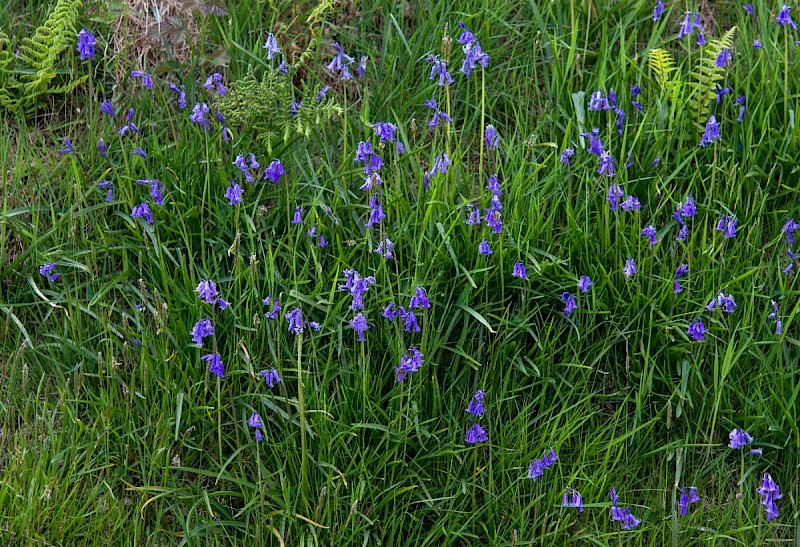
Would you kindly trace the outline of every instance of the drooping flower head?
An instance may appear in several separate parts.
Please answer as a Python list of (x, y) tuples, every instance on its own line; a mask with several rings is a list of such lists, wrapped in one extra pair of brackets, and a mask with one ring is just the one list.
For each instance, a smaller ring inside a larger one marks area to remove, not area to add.
[(623, 268), (623, 272), (626, 278), (630, 279), (632, 277), (638, 272), (637, 266), (633, 258), (628, 257), (625, 264)]
[(285, 174), (284, 168), (280, 160), (275, 160), (271, 161), (265, 170), (264, 177), (265, 180), (269, 180), (276, 184), (280, 184), (280, 177)]
[(205, 361), (209, 364), (209, 372), (210, 372), (220, 378), (225, 378), (224, 369), (224, 364), (221, 359), (221, 356), (217, 353), (212, 354), (208, 354), (200, 358)]
[(487, 146), (488, 150), (495, 150), (499, 144), (500, 140), (500, 137), (493, 125), (490, 124), (485, 127), (484, 139)]
[(654, 8), (653, 17), (653, 21), (655, 22), (659, 20), (663, 14), (665, 10), (664, 5), (662, 0), (657, 0), (656, 4)]
[(50, 282), (57, 280), (61, 275), (53, 270), (57, 267), (55, 263), (47, 263), (40, 267), (39, 270), (40, 275), (45, 276)]
[(544, 475), (544, 470), (554, 465), (558, 458), (555, 451), (552, 448), (544, 454), (542, 458), (535, 458), (529, 466), (527, 476), (535, 482), (539, 477)]
[(680, 516), (685, 516), (690, 505), (696, 503), (700, 501), (695, 487), (684, 487), (680, 488), (680, 495), (679, 502)]
[(271, 389), (276, 385), (282, 381), (276, 369), (272, 368), (273, 369), (263, 370), (259, 371), (259, 376), (263, 377), (268, 387)]
[(349, 321), (350, 326), (355, 330), (357, 334), (357, 338), (359, 342), (365, 342), (365, 332), (370, 328), (363, 313), (359, 312), (353, 319)]
[(734, 428), (729, 435), (729, 448), (734, 449), (741, 449), (746, 446), (752, 443), (753, 439), (746, 431)]
[(153, 224), (154, 221), (150, 207), (147, 201), (133, 207), (131, 214), (131, 218), (143, 218), (147, 224)]
[(78, 34), (77, 50), (80, 56), (81, 61), (95, 57), (95, 37), (93, 33), (84, 28)]
[(396, 379), (398, 382), (402, 381), (419, 370), (423, 363), (423, 355), (416, 347), (411, 346), (401, 359), (399, 364), (395, 369)]
[(516, 278), (523, 279), (527, 279), (528, 277), (527, 271), (525, 267), (522, 262), (518, 260), (514, 265), (512, 269), (512, 276)]
[(574, 295), (568, 292), (564, 292), (561, 296), (562, 301), (563, 301), (565, 306), (563, 312), (569, 317), (577, 308), (576, 300)]
[(704, 147), (712, 143), (716, 140), (720, 138), (719, 125), (714, 115), (711, 115), (706, 125), (700, 142), (700, 146)]
[(618, 506), (618, 497), (615, 488), (612, 487), (609, 494), (612, 501), (612, 504), (610, 509), (612, 522), (613, 521), (622, 523), (622, 529), (629, 530), (639, 525), (641, 521), (632, 515), (629, 506), (623, 509)]
[(567, 488), (564, 493), (562, 505), (564, 507), (572, 507), (577, 508), (580, 512), (584, 512), (583, 503), (582, 497), (579, 492), (575, 489)]
[(225, 193), (225, 197), (229, 200), (230, 205), (234, 205), (242, 202), (242, 198), (243, 190), (235, 181), (231, 181)]
[(477, 417), (482, 417), (484, 413), (483, 401), (486, 393), (482, 390), (478, 390), (472, 398), (466, 410), (467, 413), (473, 415)]
[(650, 224), (644, 228), (641, 233), (642, 237), (649, 237), (649, 244), (651, 247), (657, 245), (656, 231), (655, 227), (651, 224)]
[(439, 56), (431, 54), (425, 60), (431, 65), (430, 80), (435, 80), (438, 75), (439, 83), (438, 85), (443, 86), (449, 85), (453, 83), (453, 79), (449, 73), (448, 73), (445, 61)]
[(210, 280), (203, 280), (198, 285), (195, 290), (200, 300), (213, 306), (218, 306), (222, 309), (228, 308), (228, 303), (223, 299), (219, 297), (219, 292), (215, 283)]
[(133, 79), (137, 78), (141, 78), (142, 86), (149, 90), (152, 90), (153, 82), (151, 76), (143, 71), (133, 70), (130, 74), (130, 78)]
[(111, 101), (109, 100), (105, 100), (101, 102), (100, 108), (101, 112), (109, 116), (113, 117), (115, 114), (115, 110)]
[(580, 276), (578, 283), (578, 288), (581, 293), (588, 293), (590, 288), (593, 284), (589, 276)]
[(793, 20), (790, 13), (791, 6), (784, 4), (781, 8), (779, 13), (776, 18), (776, 22), (783, 27), (787, 25), (794, 30), (799, 30), (796, 24)]
[(573, 156), (576, 151), (572, 148), (565, 148), (560, 155), (560, 162), (566, 166), (570, 168), (570, 160), (569, 158)]
[(206, 318), (199, 320), (192, 329), (190, 334), (196, 346), (201, 348), (203, 345), (203, 338), (214, 335), (214, 328), (210, 318), (206, 317)]
[(419, 308), (428, 309), (432, 306), (431, 305), (424, 288), (420, 286), (416, 287), (414, 295), (410, 298), (409, 309)]
[(272, 60), (276, 55), (280, 53), (280, 49), (277, 40), (274, 35), (274, 34), (270, 32), (267, 37), (265, 43), (262, 47), (267, 50), (267, 56), (268, 60)]
[(337, 42), (333, 42), (331, 46), (336, 52), (336, 54), (329, 64), (325, 67), (333, 73), (340, 72), (340, 80), (344, 81), (352, 79), (348, 66), (355, 60), (345, 53), (341, 45)]
[(262, 300), (262, 304), (268, 308), (271, 306), (271, 311), (265, 312), (265, 317), (270, 320), (275, 320), (277, 317), (281, 308), (279, 299), (275, 298), (273, 303), (271, 296), (268, 296)]
[(468, 444), (475, 444), (484, 442), (488, 441), (488, 437), (484, 429), (477, 423), (473, 422), (473, 425), (467, 430), (465, 442)]
[(493, 251), (490, 246), (487, 240), (483, 239), (479, 245), (479, 254), (486, 256), (493, 254)]
[(767, 520), (768, 522), (779, 516), (779, 511), (775, 501), (783, 497), (778, 486), (774, 481), (769, 473), (765, 472), (762, 477), (757, 493), (762, 497), (761, 505), (762, 504), (767, 512)]
[(690, 322), (687, 329), (687, 333), (691, 336), (694, 341), (701, 341), (705, 340), (705, 334), (706, 330), (703, 322), (700, 318), (696, 318)]

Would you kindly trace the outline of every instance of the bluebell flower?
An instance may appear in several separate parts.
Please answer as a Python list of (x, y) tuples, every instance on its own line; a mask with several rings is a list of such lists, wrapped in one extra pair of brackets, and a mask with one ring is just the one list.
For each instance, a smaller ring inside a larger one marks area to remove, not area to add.
[(95, 57), (95, 37), (93, 33), (83, 28), (78, 34), (77, 50), (79, 53), (81, 61)]
[(481, 223), (480, 211), (475, 205), (471, 203), (467, 203), (466, 205), (468, 212), (466, 223), (468, 225), (476, 225)]
[(268, 387), (271, 389), (276, 385), (282, 381), (276, 369), (272, 368), (273, 369), (263, 370), (259, 371), (259, 376), (263, 377)]
[(143, 218), (147, 224), (153, 224), (154, 221), (149, 204), (147, 201), (133, 207), (131, 214), (131, 218)]
[(674, 293), (679, 293), (683, 291), (683, 288), (680, 286), (679, 281), (680, 277), (681, 277), (689, 272), (689, 268), (687, 264), (682, 264), (675, 270), (674, 281)]
[(693, 217), (697, 214), (696, 208), (696, 204), (690, 191), (684, 203), (678, 205), (680, 213), (683, 217)]
[(466, 410), (467, 413), (477, 417), (483, 417), (485, 410), (483, 404), (485, 393), (483, 390), (478, 390), (472, 398)]
[(665, 10), (664, 5), (662, 0), (657, 0), (656, 4), (654, 8), (653, 17), (653, 21), (655, 22), (659, 20), (663, 14)]
[(62, 140), (65, 146), (58, 152), (62, 155), (68, 154), (73, 152), (73, 146), (69, 138), (63, 136)]
[(414, 312), (410, 310), (407, 311), (401, 308), (402, 312), (402, 317), (404, 324), (404, 332), (412, 332), (416, 333), (421, 331), (417, 321), (416, 316)]
[(222, 74), (216, 72), (209, 75), (203, 85), (204, 89), (211, 90), (216, 88), (218, 95), (225, 95), (227, 91), (223, 83), (224, 78)]
[(767, 513), (767, 522), (779, 516), (779, 511), (775, 500), (781, 499), (782, 495), (778, 486), (771, 477), (769, 473), (765, 472), (762, 477), (757, 493), (762, 496), (761, 504), (764, 506)]
[(709, 144), (720, 138), (719, 126), (714, 115), (711, 115), (706, 125), (700, 142), (700, 146), (704, 147)]
[(589, 105), (589, 111), (600, 111), (607, 110), (611, 109), (608, 100), (602, 90), (594, 91), (590, 96)]
[(130, 78), (133, 79), (137, 78), (141, 78), (142, 86), (149, 90), (152, 90), (153, 82), (151, 76), (143, 71), (133, 70), (130, 74)]
[(206, 317), (206, 318), (199, 320), (192, 329), (190, 334), (196, 346), (201, 348), (203, 345), (203, 338), (214, 335), (214, 328), (210, 318)]
[(336, 54), (330, 63), (325, 67), (333, 73), (340, 72), (340, 80), (345, 81), (351, 79), (351, 75), (348, 67), (355, 59), (346, 54), (340, 44), (334, 42), (330, 45), (336, 52)]
[(573, 507), (578, 509), (580, 513), (584, 512), (583, 503), (582, 497), (576, 489), (566, 488), (564, 493), (562, 507)]
[(716, 89), (715, 91), (717, 104), (720, 104), (723, 96), (731, 92), (731, 88), (729, 87), (722, 88), (718, 85), (720, 84), (714, 84), (716, 85)]
[(746, 431), (734, 428), (729, 435), (729, 448), (734, 449), (741, 449), (746, 446), (752, 443), (753, 439)]
[(357, 144), (354, 160), (355, 163), (364, 163), (364, 171), (367, 176), (380, 170), (383, 164), (382, 159), (374, 150), (371, 142), (363, 141)]
[(684, 487), (680, 488), (680, 495), (679, 502), (680, 516), (686, 516), (689, 505), (696, 503), (700, 501), (695, 487)]
[(329, 86), (323, 86), (318, 92), (316, 96), (316, 100), (318, 101), (322, 101), (325, 97), (329, 90)]
[(372, 229), (375, 225), (379, 225), (382, 220), (386, 218), (386, 216), (382, 207), (382, 203), (375, 194), (371, 195), (369, 200), (370, 212), (368, 219), (364, 226), (368, 229)]
[(280, 160), (272, 160), (265, 170), (264, 177), (265, 180), (269, 180), (277, 184), (281, 183), (280, 182), (280, 177), (285, 174), (284, 168)]
[(639, 211), (641, 208), (641, 204), (639, 200), (635, 195), (629, 194), (625, 198), (621, 205), (622, 209), (628, 212), (635, 211)]
[(98, 141), (97, 146), (99, 152), (103, 158), (107, 158), (107, 151), (108, 147), (107, 146), (102, 138), (101, 137)]
[(565, 306), (563, 311), (568, 318), (577, 308), (576, 300), (574, 295), (568, 292), (562, 292), (561, 298)]
[(134, 148), (133, 152), (130, 153), (133, 155), (137, 155), (141, 157), (146, 160), (147, 159), (147, 155), (145, 151), (140, 147), (138, 147), (138, 146)]
[(753, 48), (756, 49), (760, 50), (763, 49), (763, 45), (760, 40), (756, 39), (753, 42)]
[(704, 335), (706, 331), (703, 321), (699, 318), (696, 318), (690, 322), (687, 329), (687, 333), (691, 336), (694, 341), (701, 341), (705, 340)]
[(612, 156), (607, 152), (603, 151), (600, 155), (598, 159), (598, 175), (603, 175), (604, 174), (610, 178), (613, 178), (615, 175), (614, 164)]
[(686, 12), (685, 16), (678, 34), (678, 39), (681, 39), (689, 35), (693, 32), (694, 27), (692, 17), (692, 12)]
[(209, 364), (209, 371), (215, 375), (220, 378), (225, 378), (224, 369), (224, 364), (221, 359), (221, 356), (217, 353), (212, 354), (208, 354), (200, 358), (205, 361)]
[(273, 303), (271, 296), (267, 296), (261, 303), (269, 309), (271, 305), (271, 311), (265, 313), (265, 317), (270, 320), (275, 320), (279, 314), (280, 308), (280, 303), (278, 298), (275, 298)]
[(284, 60), (279, 64), (278, 69), (279, 74), (284, 76), (288, 74), (289, 70), (288, 66), (285, 60)]
[(782, 333), (782, 322), (778, 314), (779, 313), (778, 304), (773, 299), (771, 302), (773, 308), (773, 312), (769, 314), (768, 318), (776, 320), (776, 335), (780, 336)]
[(154, 179), (137, 179), (136, 182), (137, 184), (150, 186), (150, 196), (154, 198), (157, 205), (163, 205), (163, 197), (162, 193), (166, 190), (160, 180)]
[(414, 295), (410, 298), (409, 309), (420, 308), (425, 309), (429, 309), (431, 305), (424, 288), (420, 286), (416, 287)]
[(230, 205), (234, 205), (242, 202), (242, 198), (243, 190), (235, 181), (231, 181), (225, 193), (225, 197), (229, 200)]
[(115, 114), (115, 110), (111, 101), (109, 100), (105, 100), (101, 102), (100, 108), (101, 112), (109, 116), (113, 117)]
[(394, 135), (397, 130), (397, 126), (395, 124), (388, 122), (377, 122), (371, 126), (379, 137), (380, 143), (389, 142), (393, 142), (396, 144), (397, 152), (402, 154), (405, 150), (405, 148), (401, 141)]
[(461, 35), (458, 39), (458, 43), (462, 44), (462, 49), (465, 55), (460, 71), (468, 77), (471, 75), (471, 71), (477, 65), (487, 67), (491, 57), (484, 53), (479, 43), (474, 34), (469, 31), (463, 22), (459, 21), (459, 25), (463, 31)]
[(389, 259), (393, 258), (393, 253), (394, 243), (386, 236), (379, 244), (375, 249), (374, 252), (379, 254), (385, 258)]
[(737, 118), (737, 122), (742, 122), (745, 114), (746, 108), (746, 97), (747, 96), (743, 95), (736, 98), (736, 104), (740, 105), (739, 113)]
[(180, 109), (185, 109), (187, 105), (187, 101), (186, 97), (185, 86), (181, 85), (180, 87), (172, 83), (169, 84), (169, 89), (178, 95), (178, 105)]
[(292, 334), (302, 334), (306, 326), (316, 331), (320, 330), (320, 326), (318, 323), (309, 321), (304, 321), (301, 308), (298, 307), (286, 313), (285, 315), (288, 325), (288, 331)]
[(356, 68), (356, 74), (359, 79), (363, 79), (365, 75), (368, 58), (367, 56), (362, 56)]
[(795, 241), (794, 240), (794, 232), (800, 228), (800, 224), (796, 223), (793, 218), (789, 218), (785, 223), (781, 231), (782, 234), (786, 237), (788, 244), (793, 245)]
[[(195, 291), (200, 299), (202, 301), (213, 306), (217, 305), (221, 299), (219, 297), (219, 292), (214, 281), (208, 280), (202, 280), (195, 289)], [(227, 302), (225, 302), (224, 307), (227, 307)]]
[(794, 30), (798, 30), (796, 23), (792, 19), (790, 12), (791, 6), (784, 4), (781, 8), (779, 13), (776, 18), (777, 23), (782, 26), (789, 26)]
[(628, 257), (624, 266), (623, 271), (625, 277), (629, 279), (638, 272), (637, 266), (633, 258)]
[(619, 135), (623, 134), (624, 123), (626, 118), (626, 112), (621, 108), (615, 108), (614, 111), (616, 114), (615, 124)]
[(110, 180), (103, 180), (98, 183), (98, 188), (107, 189), (107, 193), (106, 196), (105, 201), (110, 203), (113, 199), (114, 185)]
[(752, 4), (748, 2), (749, 3), (746, 3), (742, 6), (748, 14), (752, 17), (754, 17), (754, 10)]
[(439, 81), (439, 85), (442, 86), (453, 84), (453, 79), (448, 72), (445, 62), (441, 57), (431, 54), (425, 60), (431, 65), (430, 80), (435, 80), (438, 75)]
[(623, 510), (618, 505), (618, 497), (615, 488), (612, 487), (609, 493), (612, 503), (610, 510), (612, 522), (614, 521), (622, 523), (622, 529), (629, 530), (639, 525), (641, 521), (632, 515), (629, 506)]
[(566, 166), (570, 168), (570, 160), (569, 158), (573, 156), (576, 151), (572, 148), (565, 148), (560, 155), (560, 162)]
[(602, 141), (599, 137), (599, 128), (594, 128), (589, 132), (585, 132), (580, 134), (580, 136), (589, 139), (589, 144), (588, 153), (599, 156), (604, 152), (604, 146)]
[(253, 412), (251, 416), (247, 421), (247, 425), (251, 428), (255, 429), (255, 438), (257, 442), (261, 442), (263, 439), (263, 435), (261, 431), (263, 424), (261, 418), (257, 412)]
[(650, 246), (655, 246), (657, 242), (656, 231), (653, 225), (650, 224), (642, 230), (641, 235), (649, 238), (649, 242)]
[(558, 458), (554, 450), (551, 448), (548, 453), (546, 451), (542, 458), (535, 458), (529, 466), (527, 477), (532, 479), (535, 482), (537, 478), (544, 475), (544, 470), (554, 465)]
[(735, 237), (736, 233), (736, 228), (738, 221), (734, 216), (728, 215), (723, 215), (718, 221), (715, 230), (723, 232), (723, 238), (728, 239)]
[(302, 107), (302, 101), (294, 101), (290, 103), (289, 111), (290, 115), (290, 116), (295, 117), (298, 115), (299, 111)]
[(52, 282), (56, 280), (60, 277), (60, 274), (54, 271), (56, 267), (56, 263), (47, 263), (40, 267), (39, 270), (40, 275), (47, 278), (48, 280)]
[(487, 240), (483, 239), (479, 245), (479, 254), (486, 256), (493, 254), (493, 251), (490, 246)]
[(732, 60), (732, 56), (728, 48), (722, 48), (720, 52), (715, 61), (715, 66), (719, 68), (725, 68), (728, 62)]
[(126, 125), (122, 126), (118, 131), (119, 135), (123, 136), (130, 130), (139, 133), (139, 128), (132, 122), (135, 111), (133, 108), (129, 108), (126, 114)]
[(500, 141), (500, 137), (493, 125), (490, 124), (485, 127), (484, 138), (488, 150), (495, 150), (498, 146)]
[(438, 104), (434, 96), (429, 100), (425, 101), (424, 105), (430, 109), (434, 112), (432, 119), (428, 123), (429, 128), (432, 130), (436, 128), (440, 123), (440, 122), (446, 124), (451, 122), (452, 118), (445, 112), (438, 109)]
[(491, 209), (486, 209), (485, 211), (487, 226), (493, 229), (493, 231), (496, 235), (502, 233), (502, 224), (501, 215), (499, 211)]
[(608, 201), (610, 210), (616, 210), (619, 205), (619, 200), (625, 195), (621, 188), (619, 184), (611, 184), (608, 192), (606, 196), (606, 201)]
[(523, 279), (527, 279), (528, 277), (527, 271), (525, 267), (522, 262), (518, 260), (513, 266), (512, 271), (512, 276), (516, 278)]
[(402, 357), (399, 364), (395, 369), (396, 379), (398, 382), (402, 381), (419, 370), (423, 363), (423, 354), (415, 347), (411, 345), (408, 350)]
[(345, 276), (345, 284), (337, 286), (339, 290), (348, 290), (353, 299), (350, 309), (354, 311), (360, 309), (364, 308), (363, 298), (369, 289), (376, 281), (374, 276), (362, 277), (355, 269), (348, 269), (343, 272)]
[(189, 120), (197, 124), (204, 130), (210, 130), (211, 126), (209, 121), (205, 117), (205, 115), (210, 113), (210, 109), (206, 103), (196, 103)]
[(349, 321), (350, 326), (355, 330), (357, 334), (357, 338), (359, 342), (365, 342), (365, 332), (370, 328), (363, 313), (359, 312), (353, 319)]
[(577, 286), (581, 293), (588, 293), (591, 286), (593, 286), (593, 282), (591, 281), (590, 277), (583, 275), (585, 276), (580, 276)]
[(267, 56), (268, 60), (274, 59), (275, 55), (280, 54), (280, 49), (277, 40), (274, 35), (274, 34), (270, 32), (267, 37), (265, 43), (262, 47), (267, 50)]
[(485, 431), (481, 426), (474, 422), (473, 421), (473, 425), (467, 430), (465, 442), (468, 444), (475, 444), (484, 442), (488, 441), (488, 437)]

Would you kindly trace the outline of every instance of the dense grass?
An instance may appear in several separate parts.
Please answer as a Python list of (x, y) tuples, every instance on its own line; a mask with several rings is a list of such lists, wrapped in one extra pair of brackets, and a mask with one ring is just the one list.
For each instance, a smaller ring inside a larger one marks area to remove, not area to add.
[[(230, 4), (231, 14), (205, 22), (206, 48), (192, 65), (150, 67), (157, 79), (152, 92), (112, 75), (132, 69), (123, 54), (76, 65), (95, 74), (93, 85), (25, 120), (8, 116), (0, 131), (0, 171), (3, 193), (0, 233), (0, 348), (2, 352), (0, 538), (6, 544), (88, 544), (339, 545), (741, 544), (798, 539), (798, 338), (798, 286), (781, 229), (790, 217), (798, 218), (798, 34), (773, 23), (780, 5), (754, 1), (755, 18), (733, 3), (702, 12), (707, 39), (737, 25), (736, 46), (723, 83), (734, 91), (709, 107), (720, 123), (721, 138), (709, 147), (698, 147), (705, 121), (686, 108), (685, 89), (668, 97), (646, 66), (647, 51), (660, 46), (672, 52), (685, 82), (702, 51), (692, 38), (676, 38), (685, 5), (674, 5), (654, 24), (651, 2), (365, 2), (336, 6), (326, 16), (323, 46), (303, 72), (328, 86), (347, 113), (305, 137), (277, 143), (271, 153), (245, 128), (233, 128), (234, 139), (224, 143), (218, 124), (206, 132), (188, 120), (196, 101), (214, 102), (200, 85), (215, 68), (198, 60), (225, 49), (227, 83), (265, 65), (264, 38), (273, 30), (289, 56), (306, 46), (309, 7), (247, 0)], [(381, 147), (385, 220), (371, 232), (364, 227), (369, 209), (362, 168), (352, 161), (358, 141), (377, 141), (371, 123), (395, 122), (407, 152)], [(596, 126), (617, 167), (616, 183), (641, 200), (641, 212), (610, 211), (605, 198), (609, 185), (579, 134)], [(350, 268), (377, 279), (363, 298), (370, 327), (362, 344), (349, 326), (351, 295), (338, 289)], [(190, 337), (193, 324), (212, 316), (226, 377), (220, 381), (210, 372)], [(465, 224), (467, 202), (489, 207), (489, 173), (499, 174), (503, 232)], [(433, 306), (417, 313), (422, 332), (412, 333), (380, 316), (388, 302), (406, 306), (418, 285), (426, 289)], [(281, 183), (245, 183), (232, 163), (237, 154), (254, 152), (263, 167), (278, 157), (287, 171)], [(352, 57), (369, 56), (365, 79), (340, 82), (326, 69), (336, 39)], [(492, 61), (469, 78), (461, 74), (460, 19), (473, 31)], [(485, 390), (487, 444), (466, 445), (467, 404), (477, 389)], [(151, 226), (129, 215), (149, 192), (136, 179), (160, 179), (167, 189)], [(590, 93), (613, 88), (628, 117), (620, 136), (613, 112), (588, 111)], [(756, 490), (765, 471), (781, 486), (780, 517), (768, 523)], [(451, 47), (451, 87), (436, 86), (424, 57)], [(642, 524), (627, 532), (609, 518), (611, 486)], [(743, 458), (726, 444), (732, 428), (747, 429), (764, 455)], [(425, 354), (419, 373), (399, 384), (393, 371), (410, 345)], [(231, 307), (214, 313), (194, 289), (204, 279), (214, 280)], [(673, 211), (691, 192), (699, 209), (681, 243)], [(283, 313), (299, 306), (322, 330), (290, 335)], [(6, 13), (21, 20), (15, 32), (25, 33), (48, 14), (32, 4)], [(552, 446), (560, 460), (535, 482), (527, 478), (528, 465)], [(431, 132), (424, 102), (434, 96), (454, 121)], [(702, 500), (680, 518), (677, 487), (696, 486)], [(423, 173), (445, 150), (453, 163), (424, 190)], [(736, 215), (739, 233), (729, 240), (713, 228), (722, 214)], [(704, 308), (721, 290), (739, 305), (732, 314)], [(140, 135), (118, 136), (126, 108), (135, 108)], [(586, 511), (560, 507), (565, 487), (580, 490)], [(243, 204), (230, 207), (223, 192), (235, 178), (245, 189)], [(180, 111), (166, 81), (185, 84), (190, 108)], [(246, 421), (255, 410), (264, 422), (264, 442), (256, 443)], [(694, 342), (685, 330), (699, 316), (709, 330), (703, 342)], [(487, 123), (497, 128), (502, 144), (492, 152), (481, 141)], [(283, 311), (275, 322), (264, 317), (266, 296), (279, 297)], [(283, 381), (271, 391), (257, 373), (275, 366)], [(384, 235), (395, 243), (393, 261), (372, 252)], [(102, 9), (84, 23), (106, 42)], [(577, 294), (578, 311), (566, 318), (561, 294)], [(633, 84), (641, 85), (643, 114), (629, 106)], [(102, 99), (112, 99), (118, 113), (113, 120), (98, 111)], [(54, 262), (61, 277), (50, 283), (37, 270)], [(674, 294), (673, 273), (684, 262), (691, 268)], [(777, 301), (784, 332), (776, 336), (770, 300)], [(322, 249), (305, 233), (314, 225), (330, 244)], [(640, 233), (651, 222), (659, 241), (653, 248)], [(569, 170), (558, 161), (565, 147), (576, 148)], [(528, 268), (527, 281), (510, 275), (517, 259)], [(640, 272), (629, 280), (621, 272), (629, 256)], [(595, 283), (586, 295), (575, 289), (581, 274)], [(73, 140), (75, 153), (59, 155), (62, 136)], [(114, 199), (107, 204), (101, 180), (114, 181)], [(737, 123), (739, 95), (747, 96), (745, 119)], [(289, 223), (298, 203), (305, 213), (301, 226)], [(481, 239), (489, 240), (495, 254), (478, 255)], [(108, 159), (94, 145), (101, 136), (109, 143)], [(131, 154), (136, 145), (148, 152), (147, 160)]]

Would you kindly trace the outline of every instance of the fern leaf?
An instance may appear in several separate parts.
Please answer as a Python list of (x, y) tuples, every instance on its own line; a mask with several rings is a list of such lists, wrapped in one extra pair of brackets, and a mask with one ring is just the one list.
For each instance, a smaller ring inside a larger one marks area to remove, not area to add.
[(699, 123), (708, 118), (709, 110), (709, 103), (716, 98), (716, 88), (719, 82), (724, 80), (724, 69), (716, 66), (716, 60), (723, 49), (732, 49), (737, 28), (734, 26), (718, 39), (711, 40), (701, 51), (701, 55), (689, 76), (690, 95), (687, 106), (695, 117), (695, 121)]
[(668, 93), (672, 90), (676, 82), (673, 78), (673, 74), (677, 69), (672, 55), (667, 51), (660, 48), (651, 50), (648, 54), (648, 65), (650, 69), (655, 75), (657, 80), (661, 87), (663, 92)]

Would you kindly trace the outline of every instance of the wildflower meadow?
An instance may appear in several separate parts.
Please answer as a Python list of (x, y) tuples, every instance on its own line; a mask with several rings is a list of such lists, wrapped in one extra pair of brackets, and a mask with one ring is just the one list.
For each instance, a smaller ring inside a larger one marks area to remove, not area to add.
[(799, 316), (800, 160), (800, 4), (794, 1), (561, 0), (557, 1), (329, 0), (154, 1), (8, 0), (0, 8), (0, 543), (10, 545), (456, 545), (767, 545), (800, 543)]

